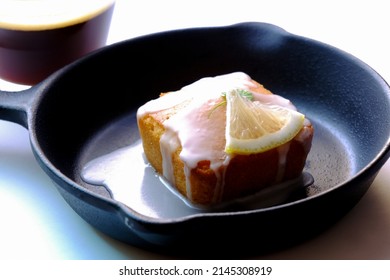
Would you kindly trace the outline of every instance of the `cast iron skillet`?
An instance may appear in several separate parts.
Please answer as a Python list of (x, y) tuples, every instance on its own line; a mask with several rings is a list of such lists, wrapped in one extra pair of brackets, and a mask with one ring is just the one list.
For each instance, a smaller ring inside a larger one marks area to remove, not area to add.
[[(231, 26), (178, 30), (140, 37), (109, 46), (62, 69), (31, 89), (17, 93), (0, 92), (0, 118), (21, 124), (30, 131), (32, 149), (39, 163), (56, 184), (60, 193), (76, 212), (90, 224), (113, 238), (147, 249), (169, 253), (186, 253), (208, 258), (211, 254), (244, 253), (262, 253), (294, 244), (321, 232), (338, 220), (354, 206), (368, 189), (380, 169), (389, 157), (390, 113), (389, 87), (378, 74), (358, 59), (342, 51), (319, 42), (291, 34), (275, 26), (262, 23), (243, 23)], [(104, 188), (91, 187), (80, 179), (80, 171), (84, 164), (91, 159), (127, 145), (139, 136), (134, 128), (136, 108), (161, 92), (178, 89), (202, 77), (224, 74), (235, 71), (244, 71), (273, 91), (292, 100), (313, 123), (316, 129), (312, 149), (305, 170), (313, 175), (315, 184), (297, 193), (283, 204), (254, 210), (199, 214), (176, 218), (161, 219), (145, 216), (112, 199)]]

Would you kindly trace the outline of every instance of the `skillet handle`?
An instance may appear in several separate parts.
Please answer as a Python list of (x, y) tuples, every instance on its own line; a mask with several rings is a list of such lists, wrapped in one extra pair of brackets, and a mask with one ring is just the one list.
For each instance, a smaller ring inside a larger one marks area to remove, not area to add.
[(29, 89), (17, 92), (1, 91), (0, 89), (0, 120), (4, 120), (13, 122), (21, 125), (27, 128), (28, 126), (28, 112), (31, 106), (33, 100), (35, 88), (29, 88)]

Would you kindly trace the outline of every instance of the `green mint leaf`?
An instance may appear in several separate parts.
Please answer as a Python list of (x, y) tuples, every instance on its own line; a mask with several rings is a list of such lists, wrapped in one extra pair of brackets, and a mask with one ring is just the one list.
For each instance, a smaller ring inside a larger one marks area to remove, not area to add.
[(237, 89), (236, 91), (243, 97), (247, 98), (249, 101), (253, 101), (254, 99), (254, 97), (252, 93), (248, 91), (241, 89)]
[[(226, 92), (222, 92), (221, 95), (221, 96), (223, 99), (224, 100), (217, 104), (211, 109), (208, 117), (210, 118), (212, 114), (213, 114), (215, 110), (224, 105), (226, 105), (227, 101), (226, 100)], [(240, 89), (235, 89), (241, 96), (246, 98), (250, 101), (253, 101), (254, 99), (254, 97), (252, 93), (246, 90)]]

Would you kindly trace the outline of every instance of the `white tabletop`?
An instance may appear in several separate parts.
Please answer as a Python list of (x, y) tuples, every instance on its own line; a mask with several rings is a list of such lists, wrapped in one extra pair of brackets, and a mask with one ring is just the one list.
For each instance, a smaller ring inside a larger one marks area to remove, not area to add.
[[(230, 1), (208, 0), (185, 1), (117, 0), (109, 37), (108, 44), (133, 37), (164, 30), (201, 26), (216, 26), (232, 24), (245, 21), (257, 21), (275, 24), (290, 32), (322, 41), (342, 49), (358, 57), (379, 72), (385, 80), (390, 81), (390, 42), (388, 38), (390, 19), (385, 1), (314, 1), (290, 0), (260, 1), (234, 0)], [(61, 197), (48, 177), (39, 167), (32, 155), (27, 130), (15, 124), (0, 120), (0, 259), (164, 259), (169, 257), (140, 249), (114, 240), (97, 231), (78, 216)], [(366, 195), (350, 213), (328, 230), (311, 240), (277, 253), (255, 256), (264, 259), (390, 259), (390, 161), (388, 161), (380, 172)], [(4, 90), (22, 88), (0, 80), (0, 88)]]

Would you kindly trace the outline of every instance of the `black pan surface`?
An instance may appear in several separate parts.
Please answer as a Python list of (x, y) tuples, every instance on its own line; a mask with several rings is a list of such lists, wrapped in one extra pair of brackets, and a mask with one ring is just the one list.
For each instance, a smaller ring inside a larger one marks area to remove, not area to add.
[[(193, 256), (207, 257), (226, 253), (226, 247), (233, 253), (260, 253), (282, 248), (302, 241), (324, 230), (341, 218), (355, 205), (368, 189), (379, 170), (389, 157), (390, 113), (389, 87), (377, 73), (355, 57), (325, 44), (291, 34), (275, 26), (262, 23), (244, 23), (231, 26), (179, 30), (150, 35), (122, 42), (105, 48), (62, 69), (40, 84), (18, 95), (2, 93), (5, 102), (0, 102), (0, 117), (18, 122), (29, 128), (34, 153), (42, 167), (54, 181), (63, 197), (81, 217), (101, 231), (121, 241), (152, 250), (168, 253), (183, 253)], [(274, 92), (291, 100), (312, 122), (315, 128), (315, 135), (305, 170), (314, 176), (314, 184), (295, 193), (282, 204), (256, 209), (182, 215), (162, 218), (145, 215), (113, 199), (105, 188), (91, 185), (83, 181), (80, 176), (83, 166), (92, 159), (139, 141), (135, 118), (137, 108), (161, 92), (175, 90), (206, 76), (213, 76), (236, 71), (245, 72)]]

